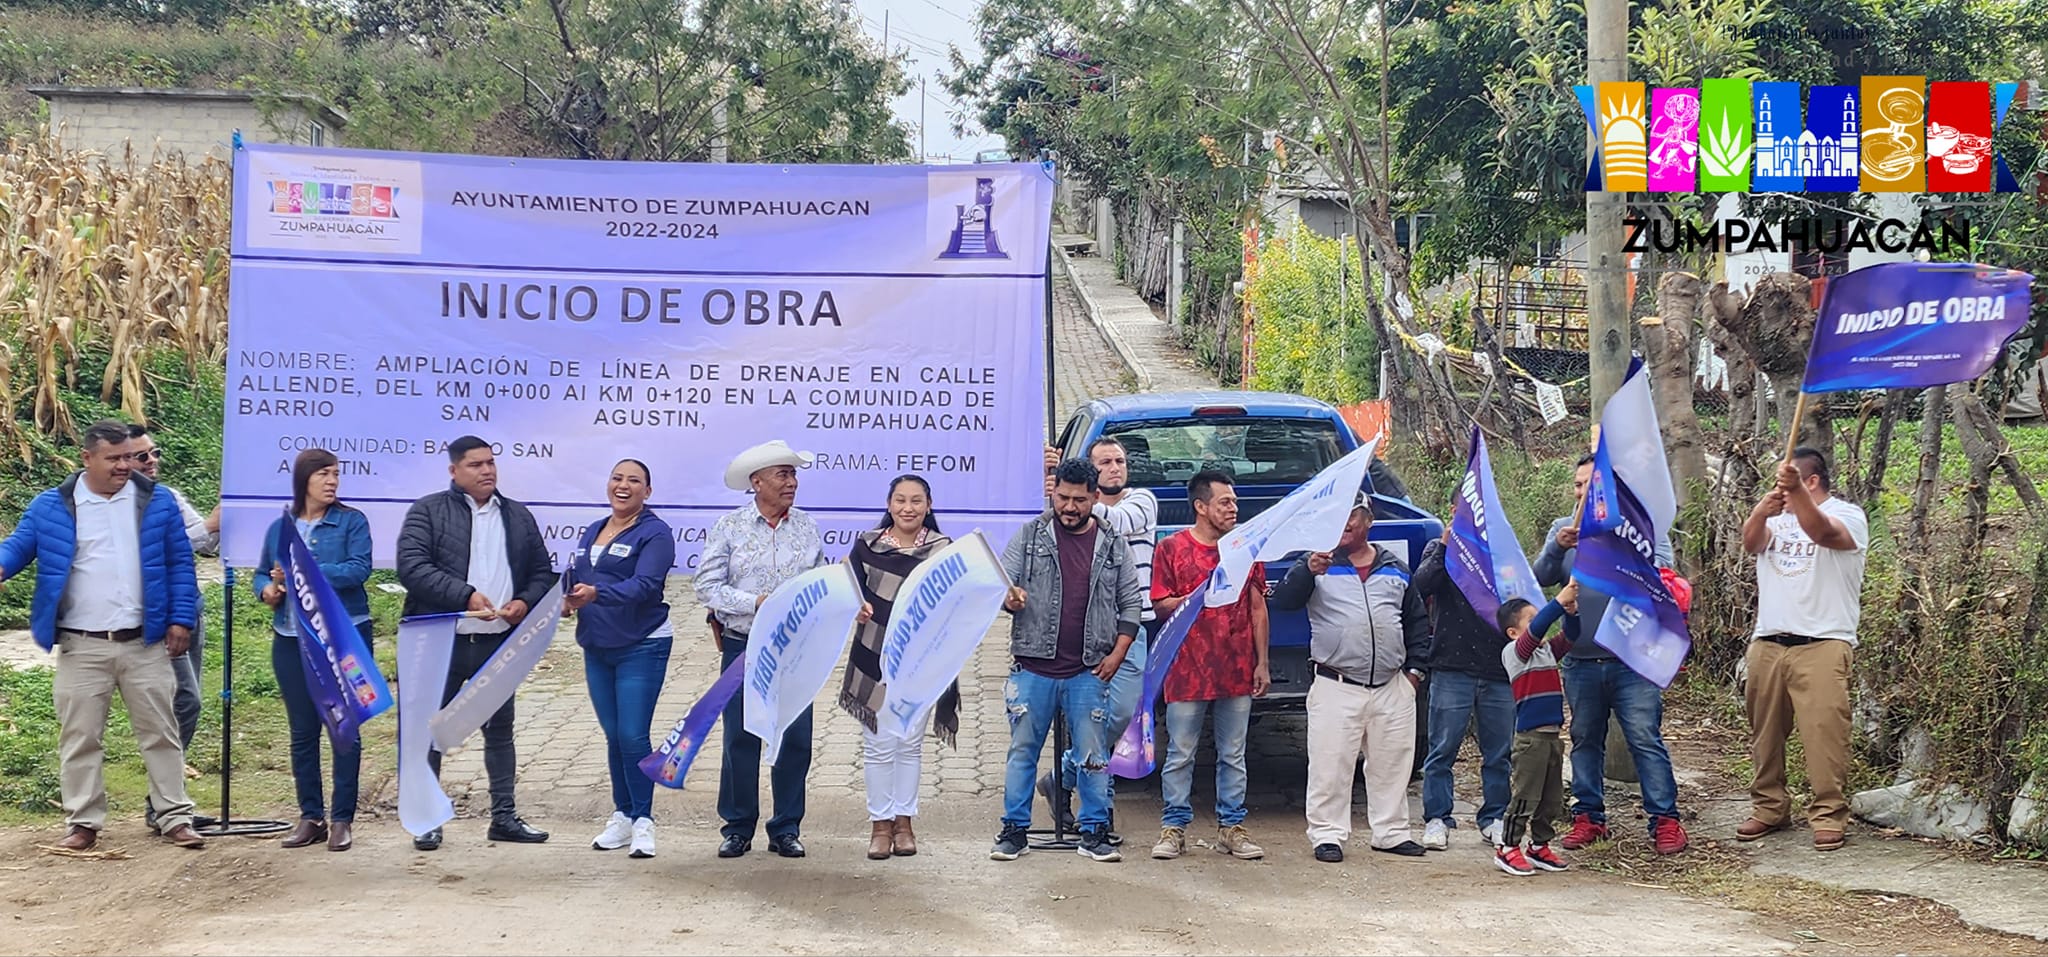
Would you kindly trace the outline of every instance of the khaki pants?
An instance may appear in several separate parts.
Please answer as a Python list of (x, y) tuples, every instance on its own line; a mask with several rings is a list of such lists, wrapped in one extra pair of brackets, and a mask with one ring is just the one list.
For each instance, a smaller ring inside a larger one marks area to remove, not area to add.
[(1391, 848), (1413, 839), (1407, 789), (1412, 773), (1415, 747), (1416, 692), (1407, 675), (1398, 675), (1380, 688), (1367, 688), (1317, 676), (1307, 698), (1308, 779), (1305, 807), (1310, 845), (1343, 844), (1351, 834), (1352, 793), (1358, 759), (1364, 754), (1368, 812), (1374, 848)]
[(158, 828), (165, 832), (192, 821), (193, 806), (185, 787), (183, 754), (173, 703), (177, 686), (172, 660), (162, 643), (145, 645), (141, 640), (118, 642), (59, 630), (60, 648), (54, 682), (54, 702), (60, 725), (60, 791), (68, 824), (102, 830), (107, 819), (107, 802), (103, 774), (103, 739), (115, 689), (122, 694), (148, 775), (150, 804), (158, 810)]
[(1817, 830), (1844, 830), (1851, 815), (1845, 793), (1848, 778), (1851, 712), (1849, 679), (1853, 650), (1844, 640), (1823, 640), (1795, 647), (1754, 639), (1747, 652), (1746, 706), (1752, 733), (1752, 815), (1758, 820), (1771, 825), (1785, 824), (1791, 817), (1791, 801), (1786, 784), (1786, 741), (1795, 728), (1802, 741), (1807, 778), (1814, 795), (1808, 813), (1810, 825)]
[(1563, 767), (1564, 749), (1558, 728), (1517, 732), (1512, 747), (1511, 795), (1505, 820), (1503, 842), (1505, 847), (1518, 848), (1526, 833), (1532, 848), (1549, 844), (1555, 838), (1555, 823), (1562, 815), (1564, 807)]

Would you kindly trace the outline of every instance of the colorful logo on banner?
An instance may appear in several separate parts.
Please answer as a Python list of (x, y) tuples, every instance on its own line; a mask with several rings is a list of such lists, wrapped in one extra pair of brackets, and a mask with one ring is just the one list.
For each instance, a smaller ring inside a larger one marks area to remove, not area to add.
[(271, 212), (278, 215), (335, 216), (387, 220), (398, 218), (397, 203), (399, 187), (366, 182), (292, 181), (279, 179), (269, 181), (272, 202)]
[(2019, 192), (2020, 186), (2003, 158), (1993, 154), (1992, 137), (2014, 105), (2020, 84), (1964, 81), (1930, 83), (1920, 76), (1869, 76), (1856, 85), (1822, 85), (1803, 90), (1799, 83), (1710, 78), (1697, 88), (1649, 88), (1641, 82), (1605, 82), (1573, 88), (1598, 145), (1586, 173), (1586, 191), (1635, 192)]

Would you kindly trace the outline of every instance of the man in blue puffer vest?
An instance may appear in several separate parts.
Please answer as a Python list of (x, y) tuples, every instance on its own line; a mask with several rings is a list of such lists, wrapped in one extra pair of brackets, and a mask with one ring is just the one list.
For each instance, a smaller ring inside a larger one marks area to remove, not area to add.
[(103, 775), (103, 738), (114, 690), (120, 690), (145, 764), (160, 835), (178, 846), (197, 849), (206, 843), (192, 828), (193, 806), (185, 788), (183, 753), (173, 704), (177, 683), (171, 659), (187, 651), (197, 621), (199, 598), (191, 547), (177, 502), (137, 471), (127, 425), (104, 420), (87, 429), (83, 441), (83, 469), (34, 499), (13, 532), (0, 545), (0, 581), (38, 564), (31, 613), (31, 634), (45, 650), (59, 649), (53, 700), (60, 723), (60, 791), (70, 830), (59, 846), (78, 852), (92, 848), (108, 814)]

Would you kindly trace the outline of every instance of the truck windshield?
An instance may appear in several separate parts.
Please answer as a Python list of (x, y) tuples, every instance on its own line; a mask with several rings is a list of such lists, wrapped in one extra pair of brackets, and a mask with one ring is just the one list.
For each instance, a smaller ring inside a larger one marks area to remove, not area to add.
[(1131, 485), (1150, 488), (1183, 485), (1199, 470), (1213, 468), (1230, 473), (1239, 484), (1295, 484), (1306, 482), (1344, 453), (1335, 424), (1331, 420), (1252, 418), (1192, 417), (1181, 419), (1151, 420), (1110, 424), (1104, 433), (1121, 441), (1127, 449)]

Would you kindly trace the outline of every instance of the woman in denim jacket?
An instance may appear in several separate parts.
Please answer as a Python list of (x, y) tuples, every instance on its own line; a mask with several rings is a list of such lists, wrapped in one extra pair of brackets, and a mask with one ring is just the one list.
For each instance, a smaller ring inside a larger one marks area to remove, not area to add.
[[(308, 686), (299, 648), (295, 618), (289, 604), (279, 557), (285, 518), (280, 518), (267, 530), (258, 567), (270, 574), (252, 576), (259, 599), (274, 608), (272, 664), (290, 727), (292, 770), (302, 817), (280, 845), (299, 848), (325, 840), (330, 851), (347, 851), (352, 845), (352, 823), (357, 803), (361, 744), (345, 750), (335, 747), (332, 816), (323, 805), (320, 742), (324, 725)], [(365, 583), (372, 569), (372, 535), (364, 514), (338, 502), (339, 466), (335, 454), (318, 448), (302, 451), (294, 461), (291, 519), (368, 648), (371, 642), (370, 616)]]

